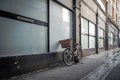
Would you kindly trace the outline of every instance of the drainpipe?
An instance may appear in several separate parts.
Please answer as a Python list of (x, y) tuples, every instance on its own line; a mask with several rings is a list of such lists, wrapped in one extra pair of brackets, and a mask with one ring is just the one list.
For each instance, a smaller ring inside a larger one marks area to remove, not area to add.
[(106, 9), (106, 17), (105, 30), (105, 44), (104, 42), (105, 46), (105, 50), (108, 50), (109, 45), (108, 47), (109, 43), (109, 38), (108, 40), (109, 36), (108, 38), (109, 28), (109, 19), (107, 15), (108, 15), (108, 9), (107, 5), (108, 7), (108, 2), (106, 2), (106, 7), (105, 5)]
[(120, 34), (120, 30), (118, 28), (118, 46), (120, 49), (120, 37), (119, 39)]
[[(72, 0), (74, 1), (74, 5), (75, 7), (73, 8), (78, 9), (79, 13), (78, 17), (79, 21), (79, 44), (81, 47), (81, 2), (82, 0), (79, 1), (79, 7), (76, 7), (76, 0)], [(76, 11), (75, 12), (76, 14)], [(76, 16), (75, 15), (75, 17), (76, 17)], [(75, 19), (75, 21), (76, 21), (76, 20)]]
[(73, 12), (74, 10), (73, 15), (73, 43), (76, 43), (76, 6), (75, 8), (76, 4), (76, 0), (73, 0)]
[(79, 21), (79, 43), (82, 49), (81, 40), (81, 0), (79, 2), (79, 17), (78, 15)]
[(98, 10), (97, 8), (96, 19), (96, 26), (95, 30), (96, 38), (96, 45), (95, 43), (96, 47), (96, 54), (98, 54), (98, 44), (99, 46), (98, 39)]
[(108, 18), (106, 22), (105, 33), (105, 50), (108, 50), (109, 46), (109, 38), (108, 40), (109, 36), (108, 38), (109, 28), (109, 20)]

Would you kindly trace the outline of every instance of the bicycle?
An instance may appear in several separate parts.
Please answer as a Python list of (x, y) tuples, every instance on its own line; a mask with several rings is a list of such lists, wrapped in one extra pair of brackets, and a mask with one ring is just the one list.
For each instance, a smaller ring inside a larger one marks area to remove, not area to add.
[(72, 40), (70, 39), (65, 39), (67, 40), (62, 40), (60, 41), (62, 48), (66, 48), (63, 52), (62, 56), (63, 60), (64, 63), (69, 66), (70, 65), (74, 64), (72, 63), (76, 63), (80, 62), (81, 58), (82, 60), (82, 50), (79, 44), (78, 43), (74, 43), (72, 47)]

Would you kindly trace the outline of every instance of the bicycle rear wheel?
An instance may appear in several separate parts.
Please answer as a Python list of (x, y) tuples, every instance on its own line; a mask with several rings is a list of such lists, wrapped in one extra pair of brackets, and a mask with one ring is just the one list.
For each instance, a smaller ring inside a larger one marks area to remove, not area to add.
[(77, 51), (77, 56), (80, 61), (82, 58), (82, 51), (83, 50), (79, 49)]
[(82, 50), (80, 46), (78, 44), (78, 48), (76, 44), (77, 49), (76, 47), (75, 53), (74, 62), (78, 63), (78, 61), (79, 63), (82, 58)]
[(82, 58), (82, 50), (80, 46), (79, 47), (77, 50), (77, 54), (78, 60), (81, 60)]
[(72, 50), (67, 48), (67, 49), (64, 50), (63, 55), (63, 61), (67, 66), (68, 64), (68, 66), (73, 64), (74, 59), (73, 58), (73, 54)]

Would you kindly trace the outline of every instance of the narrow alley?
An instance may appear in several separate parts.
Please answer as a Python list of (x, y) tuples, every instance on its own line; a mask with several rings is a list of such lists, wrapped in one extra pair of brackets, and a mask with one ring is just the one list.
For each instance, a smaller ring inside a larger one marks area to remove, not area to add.
[(120, 0), (0, 0), (0, 80), (120, 80), (120, 22)]

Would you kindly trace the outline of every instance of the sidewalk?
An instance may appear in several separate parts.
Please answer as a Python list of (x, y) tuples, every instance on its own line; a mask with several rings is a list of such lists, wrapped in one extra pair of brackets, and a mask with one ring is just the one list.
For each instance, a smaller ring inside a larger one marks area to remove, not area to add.
[(116, 50), (106, 51), (105, 61), (104, 64), (103, 64), (93, 71), (91, 72), (87, 75), (81, 79), (79, 80), (120, 80), (120, 79), (119, 75), (120, 71), (117, 71), (117, 69), (120, 69), (119, 67), (120, 65), (120, 50), (118, 49), (114, 49)]
[(113, 69), (110, 73), (105, 80), (120, 80), (120, 64), (119, 64), (114, 68)]
[(104, 79), (107, 80), (120, 80), (120, 51), (114, 60), (115, 66), (113, 66), (113, 67), (110, 71), (106, 78)]
[(43, 71), (39, 70), (41, 71), (38, 71), (30, 73), (15, 77), (13, 77), (10, 79), (8, 80), (79, 80), (90, 73), (91, 72), (104, 63), (105, 59), (104, 60), (105, 56), (105, 53), (99, 53), (101, 54), (97, 54), (86, 57), (83, 58), (82, 63), (75, 64), (71, 66), (63, 66), (61, 65), (56, 67), (52, 69), (47, 69)]

